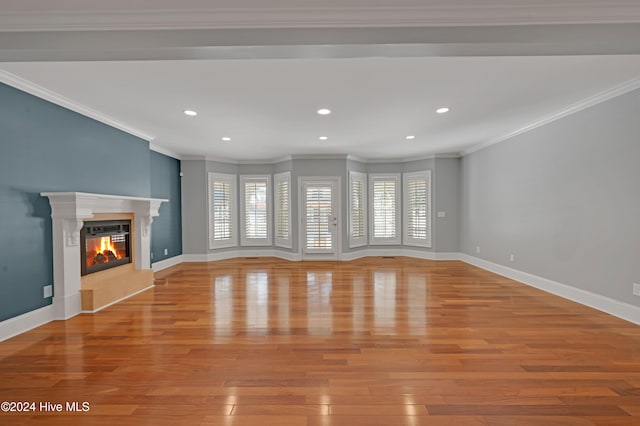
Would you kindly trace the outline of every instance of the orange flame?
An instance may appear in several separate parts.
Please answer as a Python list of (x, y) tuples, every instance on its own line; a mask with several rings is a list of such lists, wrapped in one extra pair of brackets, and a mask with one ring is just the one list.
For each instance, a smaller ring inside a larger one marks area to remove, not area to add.
[(100, 253), (105, 254), (109, 251), (111, 251), (115, 256), (116, 254), (116, 258), (120, 258), (118, 255), (116, 248), (112, 243), (110, 237), (101, 237), (100, 240)]

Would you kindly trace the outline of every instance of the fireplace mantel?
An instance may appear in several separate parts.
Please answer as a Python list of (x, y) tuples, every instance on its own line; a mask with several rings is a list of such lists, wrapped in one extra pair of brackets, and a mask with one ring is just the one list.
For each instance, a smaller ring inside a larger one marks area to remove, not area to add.
[(150, 229), (153, 218), (159, 215), (158, 211), (162, 202), (167, 202), (167, 199), (161, 199), (74, 192), (42, 192), (42, 196), (49, 198), (53, 227), (54, 292), (53, 308), (56, 319), (67, 319), (82, 312), (80, 295), (81, 281), (80, 248), (79, 244), (80, 232), (85, 220), (93, 218), (96, 213), (131, 213), (134, 217), (134, 243), (133, 250), (136, 261), (135, 268), (147, 270), (151, 268), (150, 249)]

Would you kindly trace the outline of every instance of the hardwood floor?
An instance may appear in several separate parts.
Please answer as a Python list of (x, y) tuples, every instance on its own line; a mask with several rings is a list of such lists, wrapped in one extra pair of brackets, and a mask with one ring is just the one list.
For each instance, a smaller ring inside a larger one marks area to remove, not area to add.
[[(0, 401), (50, 402), (63, 404), (63, 412), (0, 413), (0, 424), (93, 425), (210, 425), (249, 426), (510, 425), (640, 425), (640, 327), (460, 262), (419, 260), (406, 258), (370, 258), (349, 262), (294, 262), (261, 258), (183, 265), (157, 277), (156, 287), (93, 315), (81, 315), (64, 322), (54, 322), (0, 343)], [(88, 412), (67, 412), (66, 402), (89, 402)]]

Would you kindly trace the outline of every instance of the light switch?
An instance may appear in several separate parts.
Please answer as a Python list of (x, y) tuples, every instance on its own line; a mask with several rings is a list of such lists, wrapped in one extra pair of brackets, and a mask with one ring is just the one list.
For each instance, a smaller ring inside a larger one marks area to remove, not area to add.
[(443, 218), (446, 217), (446, 212), (444, 211), (438, 211), (437, 213), (437, 217), (439, 218)]

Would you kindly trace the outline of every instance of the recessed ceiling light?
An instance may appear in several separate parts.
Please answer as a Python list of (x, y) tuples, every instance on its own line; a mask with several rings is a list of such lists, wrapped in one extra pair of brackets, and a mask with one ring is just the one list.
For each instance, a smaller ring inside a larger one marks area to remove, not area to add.
[(330, 110), (326, 108), (322, 108), (318, 110), (317, 109), (317, 114), (322, 115), (327, 115), (331, 114), (331, 110)]
[(321, 136), (320, 135), (319, 140), (325, 141), (328, 140), (328, 137), (326, 136)]
[(229, 137), (225, 137), (227, 136), (223, 137), (222, 136), (221, 140), (226, 142), (227, 141), (231, 141), (231, 138)]
[(184, 110), (183, 113), (188, 116), (196, 116), (197, 114), (197, 112), (192, 110)]
[(451, 110), (447, 107), (441, 107), (436, 110), (436, 113), (441, 114), (449, 112)]
[(410, 140), (412, 140), (416, 138), (416, 136), (412, 135), (408, 135), (410, 136), (406, 136), (405, 139)]

